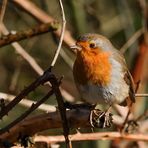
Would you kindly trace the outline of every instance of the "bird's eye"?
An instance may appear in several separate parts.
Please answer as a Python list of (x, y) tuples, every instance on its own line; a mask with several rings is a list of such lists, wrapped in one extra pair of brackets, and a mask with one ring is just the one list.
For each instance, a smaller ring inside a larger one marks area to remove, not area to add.
[(96, 46), (96, 44), (94, 43), (90, 43), (89, 46), (91, 48), (95, 48)]

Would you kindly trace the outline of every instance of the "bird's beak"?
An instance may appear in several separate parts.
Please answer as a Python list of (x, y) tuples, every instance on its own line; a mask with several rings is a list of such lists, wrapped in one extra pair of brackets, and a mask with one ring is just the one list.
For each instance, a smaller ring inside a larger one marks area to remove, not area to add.
[(74, 45), (69, 47), (74, 50), (81, 51), (82, 49), (82, 47), (77, 45)]

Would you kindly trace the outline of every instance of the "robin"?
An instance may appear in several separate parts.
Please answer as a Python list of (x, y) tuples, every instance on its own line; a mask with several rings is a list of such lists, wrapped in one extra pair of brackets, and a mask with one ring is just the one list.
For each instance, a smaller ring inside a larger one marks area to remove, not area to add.
[(135, 103), (135, 96), (134, 85), (132, 77), (128, 69), (124, 58), (120, 51), (116, 50), (115, 48), (107, 38), (101, 35), (96, 34), (92, 34), (90, 33), (91, 34), (86, 34), (79, 37), (75, 45), (70, 48), (74, 48), (77, 52), (76, 60), (75, 60), (73, 68), (73, 74), (76, 86), (80, 94), (82, 101), (85, 101), (86, 103), (93, 104), (105, 104), (109, 105), (109, 109), (113, 104), (118, 104), (122, 106), (126, 106), (128, 105), (130, 106), (134, 101)]

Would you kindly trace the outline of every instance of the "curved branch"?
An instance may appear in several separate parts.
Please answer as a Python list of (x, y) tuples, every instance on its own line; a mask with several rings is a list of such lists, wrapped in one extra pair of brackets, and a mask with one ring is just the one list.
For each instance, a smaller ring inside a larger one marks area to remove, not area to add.
[(60, 38), (59, 44), (54, 56), (53, 60), (51, 64), (51, 66), (52, 68), (55, 64), (60, 52), (63, 40), (65, 32), (66, 22), (64, 10), (61, 0), (59, 0), (61, 10), (62, 22), (62, 26)]

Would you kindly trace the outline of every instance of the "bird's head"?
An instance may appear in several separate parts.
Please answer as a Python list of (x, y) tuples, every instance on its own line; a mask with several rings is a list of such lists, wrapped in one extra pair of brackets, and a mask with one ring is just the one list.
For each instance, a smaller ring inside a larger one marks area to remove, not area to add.
[(73, 46), (71, 46), (71, 48), (76, 50), (78, 52), (76, 53), (86, 52), (96, 54), (100, 52), (109, 52), (107, 51), (111, 52), (109, 51), (113, 48), (111, 42), (105, 37), (101, 35), (95, 34), (89, 34), (91, 33), (80, 36), (77, 40), (75, 45)]

